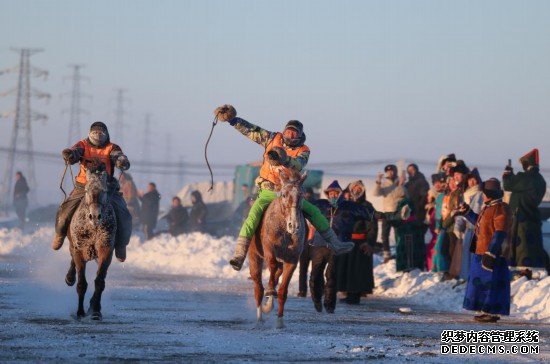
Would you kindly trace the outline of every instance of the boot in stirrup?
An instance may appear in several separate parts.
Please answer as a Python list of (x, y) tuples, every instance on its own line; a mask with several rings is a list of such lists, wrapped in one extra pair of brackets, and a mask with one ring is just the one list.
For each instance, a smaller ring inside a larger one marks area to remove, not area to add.
[(330, 228), (324, 232), (320, 232), (320, 234), (324, 240), (328, 243), (329, 247), (333, 250), (336, 255), (344, 254), (349, 252), (353, 249), (355, 244), (352, 242), (344, 242), (340, 241), (333, 230)]
[(250, 245), (251, 239), (247, 238), (248, 237), (239, 236), (237, 242), (234, 255), (229, 263), (235, 270), (240, 271), (243, 265), (248, 249)]

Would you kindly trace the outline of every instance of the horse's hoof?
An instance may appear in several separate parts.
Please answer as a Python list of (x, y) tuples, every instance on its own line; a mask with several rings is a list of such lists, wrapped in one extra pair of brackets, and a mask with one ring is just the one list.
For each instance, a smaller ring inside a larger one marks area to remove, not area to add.
[(81, 312), (77, 312), (76, 317), (78, 319), (85, 317), (86, 317), (86, 312), (82, 311)]
[(97, 321), (101, 321), (102, 319), (102, 314), (99, 312), (93, 312), (91, 315), (91, 319)]
[(76, 280), (76, 279), (75, 275), (71, 276), (67, 275), (65, 278), (65, 283), (69, 286), (73, 286), (75, 284)]
[(285, 328), (285, 326), (284, 322), (283, 317), (277, 317), (276, 327), (277, 329), (281, 329)]

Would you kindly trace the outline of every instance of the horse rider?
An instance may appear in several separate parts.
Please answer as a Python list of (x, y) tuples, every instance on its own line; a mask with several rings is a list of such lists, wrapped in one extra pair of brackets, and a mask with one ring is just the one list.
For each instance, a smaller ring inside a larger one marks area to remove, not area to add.
[(131, 163), (118, 145), (111, 143), (107, 127), (103, 122), (97, 121), (92, 124), (87, 138), (79, 141), (73, 147), (62, 150), (62, 156), (66, 163), (72, 165), (80, 162), (80, 170), (75, 180), (75, 187), (66, 200), (60, 206), (56, 215), (55, 234), (52, 245), (53, 251), (61, 248), (66, 237), (71, 219), (85, 194), (86, 176), (86, 165), (88, 160), (99, 160), (105, 164), (108, 177), (108, 190), (111, 204), (113, 207), (117, 223), (117, 230), (115, 240), (115, 257), (123, 263), (126, 258), (126, 247), (130, 240), (132, 225), (132, 219), (122, 195), (119, 191), (120, 187), (118, 181), (114, 176), (114, 169), (118, 168), (123, 171), (129, 169)]
[[(214, 110), (219, 121), (227, 122), (245, 136), (265, 148), (263, 156), (263, 162), (256, 182), (259, 193), (240, 231), (234, 255), (230, 261), (231, 266), (238, 271), (242, 268), (252, 238), (262, 218), (263, 214), (271, 202), (277, 197), (277, 193), (280, 189), (279, 173), (281, 169), (291, 169), (302, 172), (309, 160), (310, 150), (305, 144), (306, 136), (303, 130), (303, 124), (296, 120), (292, 120), (287, 123), (283, 132), (270, 132), (243, 119), (236, 117), (236, 111), (232, 105), (223, 105)], [(346, 253), (354, 247), (353, 242), (343, 242), (338, 239), (335, 233), (330, 227), (329, 222), (317, 207), (308, 201), (303, 200), (302, 209), (306, 217), (312, 224), (331, 248), (338, 254)]]

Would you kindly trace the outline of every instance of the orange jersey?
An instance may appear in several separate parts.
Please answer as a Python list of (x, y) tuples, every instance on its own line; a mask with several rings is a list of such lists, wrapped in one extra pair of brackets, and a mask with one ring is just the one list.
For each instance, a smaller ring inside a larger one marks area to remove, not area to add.
[(260, 170), (260, 177), (278, 186), (280, 184), (279, 177), (279, 172), (281, 168), (286, 169), (290, 168), (297, 169), (293, 164), (287, 167), (281, 166), (273, 166), (269, 163), (268, 156), (268, 152), (272, 150), (275, 147), (280, 147), (284, 149), (290, 158), (295, 158), (305, 152), (309, 152), (309, 148), (305, 145), (300, 146), (295, 148), (291, 148), (285, 145), (283, 141), (283, 137), (281, 133), (276, 133), (272, 140), (268, 143), (265, 149), (263, 156), (263, 163)]
[(81, 161), (79, 173), (75, 179), (77, 183), (86, 184), (87, 179), (86, 176), (86, 160), (91, 160), (98, 159), (105, 164), (106, 170), (109, 176), (113, 177), (115, 164), (114, 160), (118, 155), (122, 155), (122, 151), (118, 145), (109, 142), (104, 147), (97, 147), (90, 143), (87, 139), (83, 139), (74, 145), (71, 149), (78, 151), (83, 161)]

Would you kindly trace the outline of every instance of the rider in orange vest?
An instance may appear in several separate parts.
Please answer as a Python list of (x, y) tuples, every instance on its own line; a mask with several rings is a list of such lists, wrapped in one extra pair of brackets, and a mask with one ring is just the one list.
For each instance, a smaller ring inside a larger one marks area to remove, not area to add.
[(78, 142), (72, 147), (63, 150), (62, 155), (66, 163), (73, 164), (80, 162), (80, 168), (79, 173), (75, 179), (75, 186), (68, 199), (62, 203), (57, 213), (55, 229), (56, 233), (52, 245), (52, 249), (57, 250), (61, 248), (65, 239), (71, 219), (84, 195), (84, 187), (86, 183), (86, 161), (98, 159), (105, 164), (106, 170), (109, 176), (108, 182), (110, 201), (113, 207), (117, 221), (117, 230), (115, 240), (115, 255), (119, 261), (123, 262), (126, 257), (126, 247), (129, 242), (132, 228), (132, 218), (119, 190), (120, 186), (114, 175), (115, 167), (126, 171), (131, 165), (119, 146), (110, 142), (107, 126), (102, 122), (97, 121), (91, 125), (88, 137)]
[[(280, 188), (280, 181), (278, 175), (281, 169), (293, 169), (297, 171), (302, 171), (308, 162), (310, 150), (304, 143), (306, 138), (302, 123), (296, 120), (292, 120), (287, 123), (283, 132), (270, 132), (243, 119), (236, 117), (236, 110), (230, 105), (224, 105), (214, 110), (218, 120), (227, 122), (244, 135), (265, 148), (263, 155), (263, 162), (259, 176), (256, 181), (259, 193), (239, 234), (235, 253), (229, 264), (236, 270), (241, 270), (253, 235), (260, 222), (264, 212), (272, 201), (277, 197), (276, 193)], [(355, 246), (352, 242), (341, 242), (331, 228), (326, 218), (316, 206), (303, 199), (302, 209), (307, 218), (322, 236), (332, 249), (338, 254), (346, 253)]]

